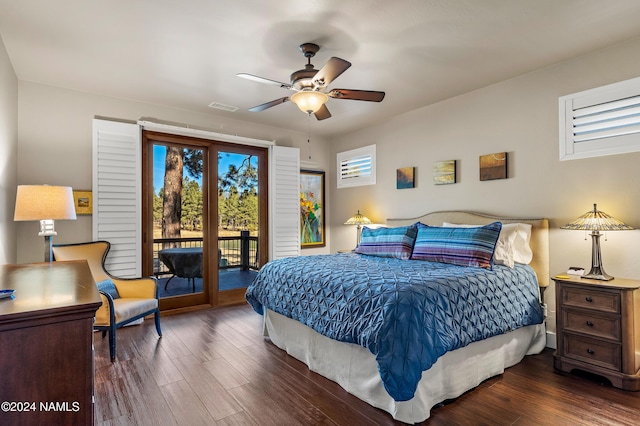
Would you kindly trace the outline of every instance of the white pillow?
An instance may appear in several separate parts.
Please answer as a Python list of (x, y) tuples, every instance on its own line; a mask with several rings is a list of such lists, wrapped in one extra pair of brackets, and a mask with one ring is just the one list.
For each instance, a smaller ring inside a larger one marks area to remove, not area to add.
[[(522, 223), (511, 223), (509, 224), (503, 224), (494, 252), (494, 263), (507, 266), (513, 268), (515, 263), (529, 264), (533, 258), (533, 254), (530, 247), (531, 225)], [(444, 222), (443, 227), (478, 227), (482, 225), (472, 225), (456, 224)]]

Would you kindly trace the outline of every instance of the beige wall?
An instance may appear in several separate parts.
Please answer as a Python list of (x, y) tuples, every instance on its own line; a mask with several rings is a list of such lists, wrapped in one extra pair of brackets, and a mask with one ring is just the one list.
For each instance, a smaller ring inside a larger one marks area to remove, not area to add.
[[(558, 97), (564, 95), (639, 76), (640, 39), (581, 57), (395, 117), (379, 125), (336, 138), (332, 143), (332, 160), (337, 152), (375, 143), (378, 157), (377, 185), (336, 190), (335, 164), (332, 164), (331, 182), (332, 252), (350, 246), (355, 230), (341, 224), (358, 209), (377, 223), (391, 217), (414, 217), (430, 211), (460, 209), (524, 217), (546, 217), (550, 219), (550, 262), (552, 275), (574, 265), (588, 267), (591, 261), (591, 241), (586, 241), (582, 232), (557, 229), (590, 209), (595, 202), (600, 209), (633, 226), (640, 228), (640, 153), (560, 162), (558, 143)], [(603, 263), (606, 271), (614, 276), (640, 278), (640, 231), (610, 232), (602, 245)], [(479, 182), (479, 155), (508, 151), (509, 179)], [(453, 185), (436, 186), (432, 182), (433, 162), (457, 159), (459, 182)], [(396, 168), (417, 166), (417, 188), (395, 190)], [(550, 329), (555, 329), (555, 302), (551, 305)], [(438, 82), (421, 82), (424, 91)], [(547, 299), (553, 302), (554, 290), (547, 291)]]
[[(275, 140), (278, 145), (299, 147), (305, 159), (308, 155), (307, 138), (306, 134), (234, 120), (221, 115), (196, 113), (182, 110), (83, 93), (21, 81), (19, 85), (18, 132), (19, 139), (18, 152), (18, 184), (46, 184), (71, 186), (75, 189), (92, 189), (92, 118), (99, 116), (130, 120), (153, 117), (158, 120), (185, 124), (218, 132), (265, 140)], [(17, 261), (21, 263), (41, 261), (44, 255), (42, 238), (37, 236), (39, 225), (34, 222), (18, 223)], [(91, 216), (79, 216), (76, 221), (56, 221), (57, 235), (53, 240), (59, 243), (84, 241), (92, 239)], [(311, 152), (312, 160), (322, 169), (328, 169), (328, 143), (322, 138), (312, 136)], [(304, 251), (309, 254), (328, 252), (328, 248)]]
[(13, 219), (16, 189), (16, 165), (17, 145), (18, 137), (17, 118), (18, 106), (18, 81), (9, 59), (3, 42), (0, 37), (0, 207), (0, 264), (15, 263), (16, 259), (16, 227)]

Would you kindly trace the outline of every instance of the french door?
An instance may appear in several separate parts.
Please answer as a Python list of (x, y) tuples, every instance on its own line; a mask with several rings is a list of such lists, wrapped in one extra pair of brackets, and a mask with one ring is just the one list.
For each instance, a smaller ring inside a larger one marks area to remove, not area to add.
[(161, 310), (229, 304), (243, 302), (246, 286), (238, 277), (242, 276), (247, 282), (253, 271), (266, 262), (268, 254), (267, 225), (267, 152), (265, 148), (247, 146), (191, 137), (148, 131), (142, 131), (143, 157), (143, 203), (142, 207), (143, 225), (142, 257), (144, 275), (155, 275), (158, 279)]

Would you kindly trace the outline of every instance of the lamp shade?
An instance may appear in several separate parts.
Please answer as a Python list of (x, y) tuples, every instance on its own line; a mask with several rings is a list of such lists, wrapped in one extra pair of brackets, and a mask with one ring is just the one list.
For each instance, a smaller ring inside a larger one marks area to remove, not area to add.
[(372, 223), (370, 219), (363, 215), (358, 210), (356, 215), (353, 216), (347, 220), (344, 224), (347, 225), (363, 225), (370, 224)]
[(297, 92), (290, 97), (291, 101), (297, 105), (301, 111), (308, 113), (314, 113), (318, 111), (328, 100), (328, 96), (321, 92), (310, 90), (303, 90), (298, 92)]
[(56, 220), (75, 220), (76, 216), (72, 187), (41, 185), (19, 185), (17, 188), (16, 203), (14, 217), (14, 221)]
[(604, 231), (627, 230), (633, 230), (634, 228), (612, 217), (604, 212), (597, 210), (597, 206), (595, 203), (593, 210), (587, 212), (568, 224), (561, 227), (563, 229), (593, 231)]
[(600, 245), (601, 231), (631, 230), (635, 228), (617, 220), (605, 213), (597, 210), (597, 205), (594, 204), (593, 210), (587, 212), (575, 220), (560, 228), (563, 229), (591, 231), (592, 243), (592, 264), (590, 272), (582, 277), (586, 278), (609, 281), (615, 278), (605, 272), (602, 263), (601, 249)]

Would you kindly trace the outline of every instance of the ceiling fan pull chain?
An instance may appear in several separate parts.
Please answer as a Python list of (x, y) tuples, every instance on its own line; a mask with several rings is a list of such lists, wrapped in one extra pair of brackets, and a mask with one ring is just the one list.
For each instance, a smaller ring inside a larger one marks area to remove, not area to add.
[(310, 162), (312, 157), (311, 155), (310, 140), (310, 136), (311, 116), (311, 112), (309, 112), (307, 113), (308, 117), (308, 134), (307, 145), (308, 155), (308, 159)]

